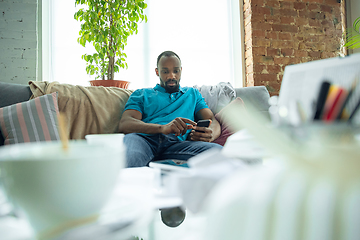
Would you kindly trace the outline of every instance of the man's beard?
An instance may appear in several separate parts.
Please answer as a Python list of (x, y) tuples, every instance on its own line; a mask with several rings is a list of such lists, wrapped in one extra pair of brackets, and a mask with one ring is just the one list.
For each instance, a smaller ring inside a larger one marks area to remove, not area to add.
[[(166, 81), (163, 81), (165, 86), (164, 87), (166, 91), (166, 92), (171, 93), (178, 92), (179, 90), (179, 81), (171, 80), (167, 80), (169, 81), (164, 82)], [(176, 83), (176, 84), (172, 86), (168, 86), (168, 82), (169, 83), (172, 82)]]

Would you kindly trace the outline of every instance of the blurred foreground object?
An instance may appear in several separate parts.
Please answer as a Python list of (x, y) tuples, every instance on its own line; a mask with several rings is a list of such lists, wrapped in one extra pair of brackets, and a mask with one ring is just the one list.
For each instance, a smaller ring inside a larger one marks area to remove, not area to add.
[(22, 143), (7, 146), (0, 148), (0, 158), (1, 180), (8, 198), (19, 213), (27, 219), (39, 239), (50, 239), (67, 230), (96, 220), (102, 208), (110, 197), (124, 161), (124, 152), (122, 148), (115, 149), (110, 147), (106, 148), (102, 146), (90, 145), (80, 139), (79, 141), (70, 141), (67, 149), (65, 152), (60, 141), (46, 142)]
[(355, 129), (351, 126), (331, 125), (305, 125), (285, 131), (273, 127), (271, 123), (255, 112), (251, 106), (247, 106), (247, 110), (231, 109), (227, 112), (227, 119), (237, 123), (240, 129), (245, 127), (263, 147), (273, 154), (271, 158), (281, 160), (283, 164), (275, 167), (267, 166), (257, 166), (246, 171), (240, 170), (232, 174), (218, 183), (208, 196), (204, 209), (207, 216), (207, 222), (203, 238), (207, 240), (241, 240), (245, 239), (258, 240), (282, 240), (297, 239), (301, 240), (320, 239), (340, 239), (345, 240), (360, 239), (360, 176), (358, 172), (360, 165), (359, 157), (360, 153), (360, 148)]
[(186, 215), (185, 210), (184, 210), (180, 207), (172, 207), (174, 208), (170, 208), (160, 209), (161, 215), (161, 219), (164, 224), (169, 227), (178, 227), (184, 220)]

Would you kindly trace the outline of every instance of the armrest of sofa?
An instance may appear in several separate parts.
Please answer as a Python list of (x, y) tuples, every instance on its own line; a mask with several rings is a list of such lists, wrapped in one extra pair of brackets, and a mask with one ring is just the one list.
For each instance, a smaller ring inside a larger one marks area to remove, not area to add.
[[(29, 86), (27, 85), (16, 84), (12, 83), (8, 83), (0, 82), (0, 108), (15, 104), (21, 102), (27, 101), (31, 98), (32, 93)], [(4, 139), (0, 129), (0, 146), (4, 145)]]
[(31, 98), (32, 93), (29, 86), (27, 85), (23, 85), (10, 83), (6, 83), (0, 82), (0, 108), (14, 104), (21, 102), (27, 101)]
[(251, 86), (253, 87), (249, 87), (237, 88), (235, 89), (236, 93), (236, 97), (240, 97), (243, 101), (245, 105), (251, 105), (261, 112), (262, 113), (268, 118), (270, 118), (269, 112), (268, 111), (270, 106), (268, 102), (270, 95), (268, 91), (265, 86)]

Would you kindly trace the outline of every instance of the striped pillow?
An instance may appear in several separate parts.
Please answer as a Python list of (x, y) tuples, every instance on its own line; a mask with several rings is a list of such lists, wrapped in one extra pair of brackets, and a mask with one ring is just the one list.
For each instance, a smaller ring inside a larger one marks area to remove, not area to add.
[(38, 97), (28, 101), (1, 108), (0, 109), (0, 128), (5, 140), (4, 145), (26, 142), (33, 142), (46, 141), (59, 140), (57, 113), (59, 113), (57, 99), (57, 94), (55, 91), (54, 93)]

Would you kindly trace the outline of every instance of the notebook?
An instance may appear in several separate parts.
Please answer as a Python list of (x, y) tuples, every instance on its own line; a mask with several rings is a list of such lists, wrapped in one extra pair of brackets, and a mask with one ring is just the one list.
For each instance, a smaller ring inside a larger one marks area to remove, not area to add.
[(168, 159), (170, 160), (164, 160), (154, 161), (149, 163), (149, 167), (156, 168), (160, 169), (164, 171), (188, 171), (189, 166), (187, 162), (187, 161), (178, 160), (174, 160)]

